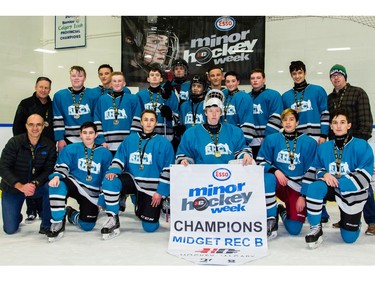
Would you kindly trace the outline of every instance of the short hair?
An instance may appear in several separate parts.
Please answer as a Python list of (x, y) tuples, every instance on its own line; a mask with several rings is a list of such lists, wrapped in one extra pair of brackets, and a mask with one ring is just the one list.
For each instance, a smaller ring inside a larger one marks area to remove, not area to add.
[(80, 131), (81, 133), (84, 129), (89, 128), (93, 128), (96, 134), (97, 130), (97, 127), (95, 123), (91, 121), (86, 121), (88, 122), (84, 122), (80, 127)]
[(75, 66), (77, 65), (73, 66), (70, 68), (70, 72), (73, 72), (71, 71), (76, 70), (78, 72), (83, 72), (85, 77), (86, 77), (86, 72), (84, 68), (80, 66)]
[(126, 79), (124, 73), (120, 71), (115, 71), (111, 73), (111, 77), (116, 76), (123, 76), (125, 82)]
[(265, 73), (263, 69), (261, 68), (254, 68), (250, 73), (249, 77), (250, 76), (255, 73), (261, 73), (262, 77), (265, 78)]
[(330, 124), (331, 124), (333, 119), (338, 116), (341, 115), (345, 116), (349, 124), (350, 122), (351, 124), (352, 115), (351, 110), (348, 108), (342, 107), (338, 107), (340, 108), (336, 108), (331, 112), (330, 113)]
[(287, 115), (291, 114), (295, 117), (296, 121), (299, 121), (299, 116), (297, 111), (291, 108), (288, 108), (284, 110), (283, 111), (280, 116), (281, 122)]
[(157, 120), (157, 115), (156, 111), (149, 109), (144, 110), (141, 114), (141, 120), (143, 116), (143, 115), (147, 113), (150, 113), (154, 115), (156, 120)]
[(224, 77), (226, 78), (228, 76), (233, 76), (237, 79), (235, 80), (240, 80), (239, 77), (238, 73), (234, 71), (229, 71), (225, 73)]
[(155, 64), (152, 64), (150, 67), (150, 68), (148, 72), (148, 77), (150, 73), (153, 72), (159, 72), (162, 78), (163, 76), (163, 72), (160, 67)]
[(109, 64), (103, 64), (98, 67), (98, 71), (99, 73), (100, 69), (105, 68), (109, 68), (112, 73), (113, 71), (112, 65), (111, 67)]
[(292, 73), (293, 71), (304, 70), (302, 71), (306, 72), (306, 68), (305, 64), (301, 61), (300, 60), (298, 61), (292, 61), (289, 67), (289, 72)]
[(211, 67), (210, 67), (207, 72), (207, 76), (212, 70), (217, 69), (219, 69), (222, 73), (223, 71), (223, 70), (220, 66), (216, 65), (215, 65)]
[(46, 81), (50, 83), (51, 85), (52, 83), (52, 81), (47, 77), (45, 77), (41, 76), (43, 77), (38, 77), (36, 81), (36, 85), (41, 81)]

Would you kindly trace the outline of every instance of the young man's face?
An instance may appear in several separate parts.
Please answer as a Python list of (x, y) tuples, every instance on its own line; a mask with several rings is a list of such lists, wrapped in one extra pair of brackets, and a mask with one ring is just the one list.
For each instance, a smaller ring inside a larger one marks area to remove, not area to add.
[(110, 85), (111, 81), (111, 72), (110, 68), (102, 67), (98, 72), (98, 76), (103, 86), (106, 87), (106, 86)]
[(330, 126), (332, 130), (336, 136), (341, 136), (347, 134), (349, 130), (351, 127), (351, 123), (348, 123), (346, 116), (342, 115), (337, 115), (339, 116), (335, 116), (332, 120)]
[(161, 75), (158, 71), (150, 71), (148, 77), (147, 76), (147, 81), (149, 82), (151, 86), (156, 87), (160, 85), (162, 83), (163, 79)]
[(293, 114), (287, 114), (282, 120), (282, 125), (286, 133), (290, 133), (294, 132), (298, 125), (298, 122)]
[(145, 133), (149, 133), (153, 132), (154, 129), (157, 123), (157, 122), (156, 118), (154, 114), (150, 113), (147, 112), (142, 115), (141, 124), (143, 128), (143, 132)]
[(265, 78), (261, 75), (263, 74), (259, 72), (255, 72), (250, 75), (250, 83), (253, 89), (254, 90), (256, 91), (261, 89), (265, 84)]
[(296, 70), (292, 71), (291, 76), (295, 84), (296, 83), (298, 84), (301, 83), (305, 80), (305, 73), (301, 68), (300, 70)]
[(207, 78), (209, 81), (212, 89), (214, 87), (220, 89), (221, 87), (222, 81), (224, 80), (224, 76), (222, 71), (219, 69), (213, 69), (208, 73)]
[(85, 79), (86, 79), (85, 75), (83, 71), (80, 71), (80, 72), (74, 69), (70, 72), (70, 77), (72, 88), (75, 90), (80, 90), (84, 85)]
[(123, 88), (126, 84), (124, 77), (121, 75), (113, 75), (111, 78), (111, 85), (113, 89), (115, 92), (119, 92), (123, 91)]
[(208, 124), (213, 125), (214, 125), (218, 124), (221, 116), (222, 116), (222, 112), (220, 108), (217, 106), (210, 106), (205, 109), (205, 115), (207, 116), (207, 120)]
[(239, 84), (240, 84), (240, 82), (235, 76), (229, 75), (225, 78), (225, 85), (228, 89), (229, 91), (233, 91), (237, 89)]
[(202, 84), (200, 83), (192, 83), (191, 88), (192, 90), (192, 94), (196, 96), (198, 96), (202, 94), (204, 89)]
[(86, 127), (88, 128), (84, 128), (80, 133), (80, 137), (85, 145), (85, 146), (90, 147), (94, 144), (95, 138), (97, 137), (97, 133), (95, 131), (92, 127)]
[(186, 67), (178, 65), (173, 68), (173, 73), (174, 77), (181, 78), (185, 77), (186, 73), (185, 68)]

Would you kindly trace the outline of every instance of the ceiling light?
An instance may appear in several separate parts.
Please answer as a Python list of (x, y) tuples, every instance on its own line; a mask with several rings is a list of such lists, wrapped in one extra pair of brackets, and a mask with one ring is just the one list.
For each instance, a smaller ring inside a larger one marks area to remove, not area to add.
[(52, 54), (56, 53), (56, 50), (51, 50), (38, 48), (36, 49), (34, 49), (34, 51), (39, 52), (45, 53)]
[(339, 48), (327, 48), (327, 51), (344, 51), (351, 50), (351, 48), (349, 47), (341, 47)]

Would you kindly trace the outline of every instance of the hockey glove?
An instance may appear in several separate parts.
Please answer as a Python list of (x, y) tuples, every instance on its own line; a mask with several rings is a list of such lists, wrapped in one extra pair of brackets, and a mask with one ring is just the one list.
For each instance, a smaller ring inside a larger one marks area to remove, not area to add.
[(166, 118), (168, 120), (172, 120), (172, 115), (173, 117), (172, 111), (170, 107), (166, 105), (161, 105), (159, 108), (160, 112), (162, 117)]
[(162, 88), (161, 94), (162, 98), (166, 100), (171, 96), (173, 89), (171, 82), (171, 81), (168, 80), (164, 85)]

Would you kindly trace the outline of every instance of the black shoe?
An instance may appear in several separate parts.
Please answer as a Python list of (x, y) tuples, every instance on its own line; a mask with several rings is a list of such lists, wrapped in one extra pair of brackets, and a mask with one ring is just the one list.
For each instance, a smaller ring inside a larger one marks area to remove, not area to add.
[(66, 216), (68, 219), (69, 223), (76, 225), (78, 221), (79, 212), (70, 206), (67, 206), (66, 209)]

